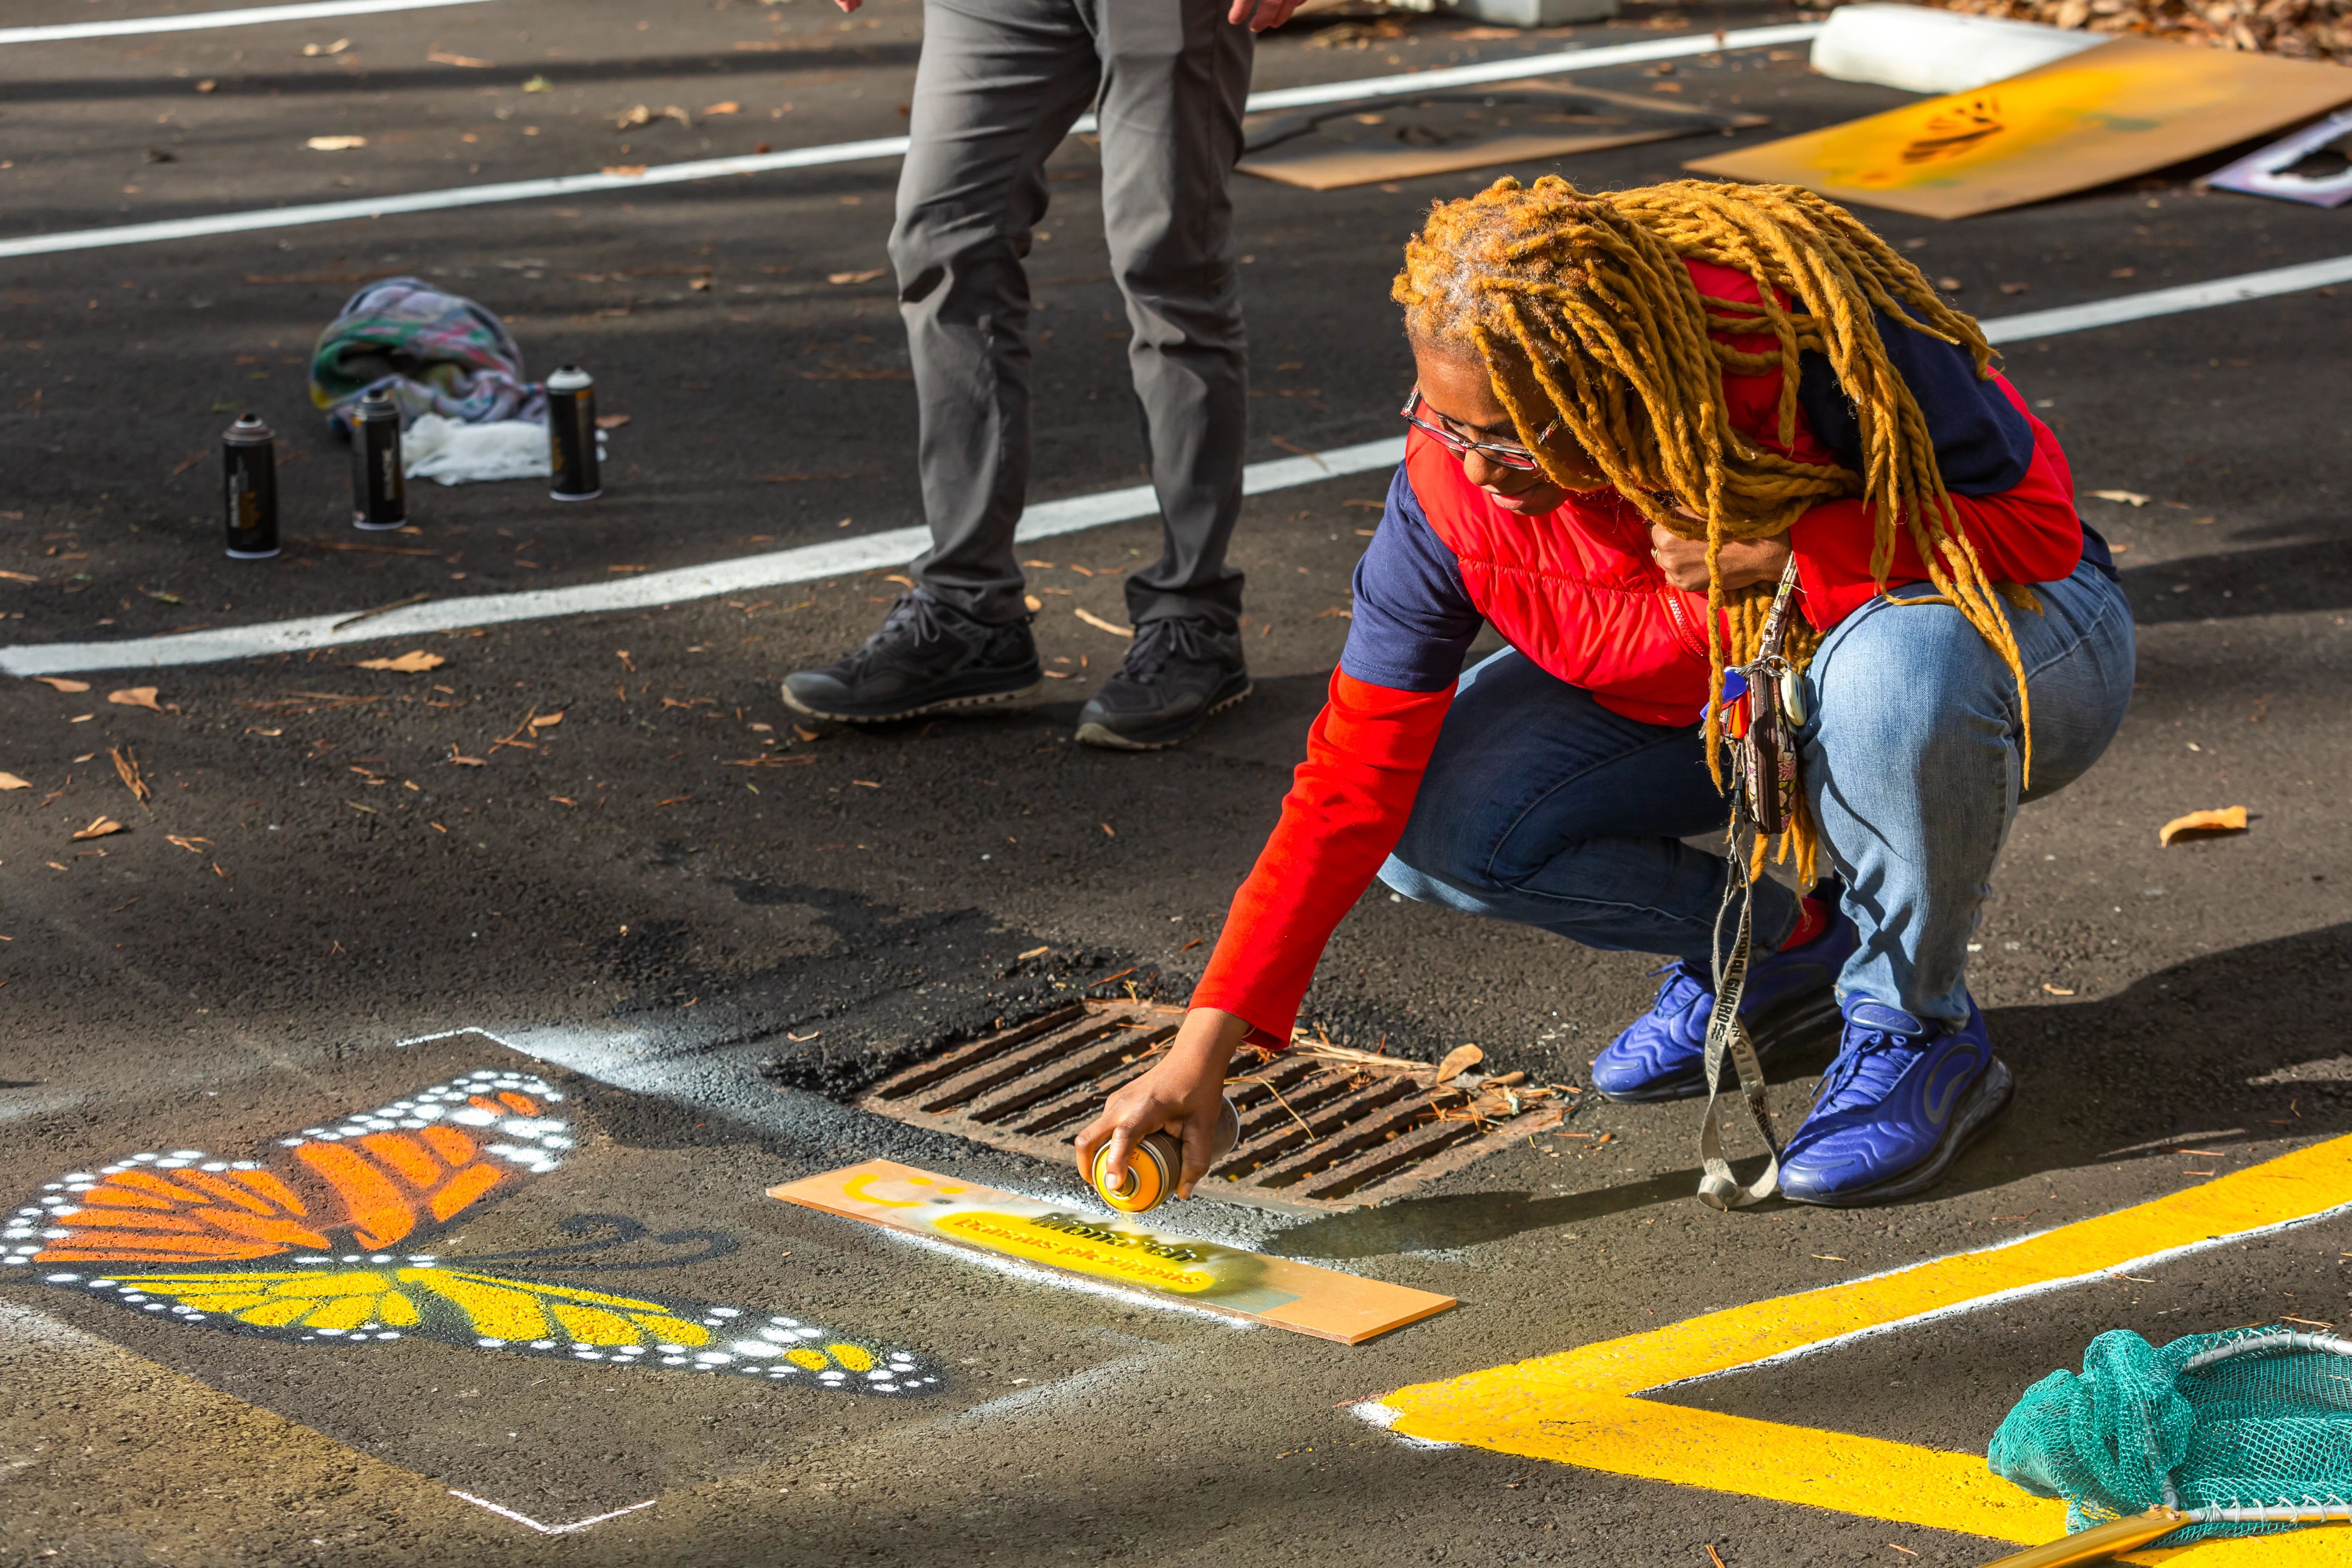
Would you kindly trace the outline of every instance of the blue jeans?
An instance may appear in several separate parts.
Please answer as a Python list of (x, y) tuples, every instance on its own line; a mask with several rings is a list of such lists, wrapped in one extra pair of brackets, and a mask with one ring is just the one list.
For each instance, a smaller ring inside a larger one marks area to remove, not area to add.
[[(2019, 804), (2062, 789), (2095, 763), (2120, 724), (2132, 689), (2135, 640), (2129, 606), (2116, 584), (2086, 563), (2064, 581), (2035, 585), (2042, 614), (2010, 609), (2028, 679), (2033, 749), (2032, 787), (2021, 789), (2021, 734), (2014, 680), (1999, 657), (1950, 605), (1873, 602), (1833, 627), (1806, 673), (1807, 721), (1799, 731), (1804, 790), (1863, 943), (1839, 977), (1840, 1002), (1873, 1000), (1927, 1020), (1965, 1021), (1967, 952), (1994, 865)], [(1615, 714), (1508, 649), (1464, 674), (1402, 838), (1380, 878), (1400, 895), (1553, 931), (1592, 948), (1656, 952), (1706, 966), (1729, 868), (1723, 859), (1680, 841), (1725, 829), (1729, 805), (1710, 780), (1698, 729), (1644, 724)], [(1797, 895), (1768, 879), (1755, 892), (1758, 943), (1777, 949), (1797, 922)]]

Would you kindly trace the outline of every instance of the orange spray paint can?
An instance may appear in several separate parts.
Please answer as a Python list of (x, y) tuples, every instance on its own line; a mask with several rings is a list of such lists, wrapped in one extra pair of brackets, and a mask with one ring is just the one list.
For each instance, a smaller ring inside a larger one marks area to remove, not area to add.
[[(1108, 1177), (1108, 1146), (1097, 1152), (1090, 1173), (1092, 1184), (1102, 1200), (1121, 1212), (1140, 1213), (1154, 1208), (1174, 1193), (1181, 1173), (1182, 1152), (1181, 1142), (1162, 1130), (1150, 1134), (1135, 1145), (1129, 1156), (1127, 1180), (1123, 1185), (1114, 1185)], [(1212, 1166), (1230, 1153), (1238, 1142), (1238, 1115), (1230, 1099), (1223, 1100), (1218, 1125), (1213, 1142)]]

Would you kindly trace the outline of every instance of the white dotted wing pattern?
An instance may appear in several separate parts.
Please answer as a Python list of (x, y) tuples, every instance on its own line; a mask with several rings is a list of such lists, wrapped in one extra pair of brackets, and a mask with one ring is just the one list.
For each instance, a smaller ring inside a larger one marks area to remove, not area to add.
[(390, 1252), (392, 1244), (446, 1225), (496, 1191), (557, 1168), (573, 1143), (572, 1125), (551, 1112), (564, 1097), (534, 1076), (484, 1069), (382, 1108), (278, 1141), (289, 1155), (265, 1161), (216, 1159), (199, 1150), (146, 1152), (46, 1184), (38, 1199), (14, 1211), (0, 1236), (0, 1268), (24, 1268), (44, 1281), (181, 1322), (299, 1342), (387, 1342), (415, 1335), (473, 1347), (599, 1363), (721, 1373), (898, 1397), (937, 1391), (942, 1377), (933, 1363), (908, 1351), (863, 1342), (797, 1318), (719, 1305), (698, 1306), (505, 1278), (436, 1254)]

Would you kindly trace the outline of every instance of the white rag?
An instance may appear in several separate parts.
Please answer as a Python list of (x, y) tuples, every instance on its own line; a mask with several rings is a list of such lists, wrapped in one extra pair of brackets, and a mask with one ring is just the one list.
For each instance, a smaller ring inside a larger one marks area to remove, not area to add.
[[(403, 435), (403, 467), (406, 478), (433, 479), (445, 486), (551, 476), (552, 470), (548, 427), (544, 423), (513, 420), (471, 424), (428, 413), (416, 418)], [(600, 430), (597, 437), (600, 461), (605, 453), (605, 433)]]

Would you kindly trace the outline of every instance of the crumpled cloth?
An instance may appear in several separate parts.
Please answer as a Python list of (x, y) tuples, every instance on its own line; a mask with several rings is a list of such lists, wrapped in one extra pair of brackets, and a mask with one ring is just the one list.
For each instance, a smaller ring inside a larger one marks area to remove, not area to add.
[[(545, 424), (516, 419), (469, 425), (432, 413), (420, 416), (404, 435), (402, 447), (404, 474), (410, 479), (431, 479), (445, 486), (550, 476), (552, 470), (549, 433)], [(597, 432), (600, 460), (607, 444), (604, 431)]]
[(347, 430), (353, 405), (369, 391), (384, 388), (399, 408), (404, 428), (428, 414), (468, 425), (516, 420), (543, 424), (548, 415), (545, 388), (525, 378), (521, 351), (501, 320), (486, 307), (408, 276), (373, 282), (352, 297), (318, 340), (311, 360), (310, 392), (314, 404)]

